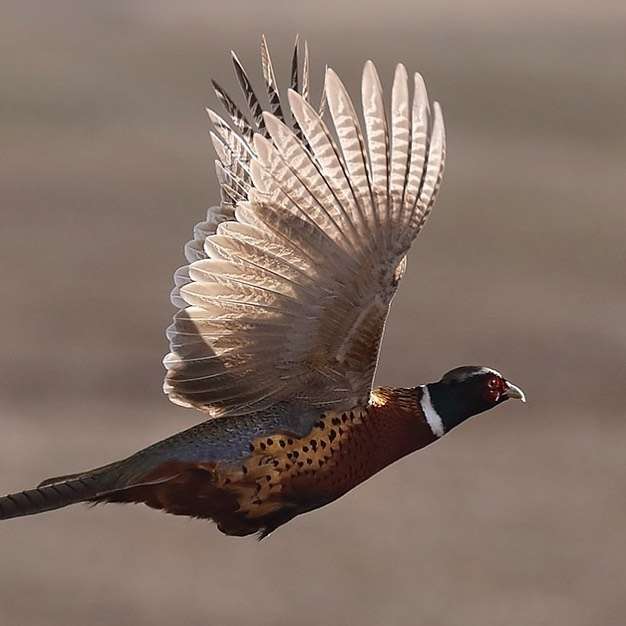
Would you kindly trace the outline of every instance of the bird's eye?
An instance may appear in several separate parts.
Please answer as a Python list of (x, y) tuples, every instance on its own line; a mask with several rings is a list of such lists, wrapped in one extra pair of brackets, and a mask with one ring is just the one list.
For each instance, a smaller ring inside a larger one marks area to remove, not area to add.
[(491, 389), (496, 389), (500, 387), (500, 380), (496, 377), (491, 377), (488, 381), (488, 387)]

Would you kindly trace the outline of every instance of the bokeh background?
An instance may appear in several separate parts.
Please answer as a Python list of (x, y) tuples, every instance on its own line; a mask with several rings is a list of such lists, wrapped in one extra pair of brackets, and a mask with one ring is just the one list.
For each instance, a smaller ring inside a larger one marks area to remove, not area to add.
[(118, 2), (2, 2), (0, 25), (1, 220), (0, 493), (25, 489), (45, 477), (109, 462), (199, 420), (199, 414), (172, 406), (160, 393), (172, 271), (182, 263), (182, 245), (217, 192), (203, 106), (216, 103), (208, 88), (209, 75), (234, 88), (228, 50), (235, 47), (251, 74), (260, 77), (257, 55), (260, 32), (268, 36), (281, 81), (286, 78), (293, 37), (298, 31), (310, 41), (314, 82), (318, 93), (324, 64), (333, 65), (355, 94), (363, 61), (374, 58), (388, 86), (396, 60), (424, 73), (431, 95), (443, 103), (449, 139), (449, 160), (442, 192), (429, 226), (415, 247), (386, 334), (377, 382), (407, 386), (436, 379), (450, 367), (471, 362), (495, 366), (526, 390), (529, 404), (509, 403), (464, 425), (438, 444), (392, 466), (333, 505), (295, 520), (264, 542), (223, 537), (210, 524), (171, 517), (140, 507), (74, 508), (0, 524), (0, 623), (4, 626), (227, 626), (336, 625), (521, 626), (610, 626), (626, 622), (626, 307), (625, 52), (626, 6), (622, 1), (424, 2), (150, 1)]

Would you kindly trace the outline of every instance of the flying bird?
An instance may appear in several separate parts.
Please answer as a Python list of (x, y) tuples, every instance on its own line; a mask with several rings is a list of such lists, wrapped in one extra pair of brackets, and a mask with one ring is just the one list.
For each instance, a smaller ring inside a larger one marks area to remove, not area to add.
[(219, 205), (210, 208), (185, 247), (186, 264), (175, 272), (172, 301), (178, 310), (167, 332), (171, 351), (166, 355), (164, 391), (175, 404), (202, 411), (205, 421), (119, 461), (92, 470), (45, 480), (36, 488), (0, 497), (0, 520), (34, 514), (78, 503), (134, 502), (177, 515), (213, 520), (225, 535), (267, 535), (296, 516), (328, 504), (394, 461), (434, 442), (469, 417), (492, 408), (510, 398), (525, 400), (523, 392), (491, 367), (472, 366), (455, 367), (438, 381), (409, 388), (372, 388), (380, 344), (392, 299), (405, 272), (407, 252), (430, 215), (442, 178), (445, 156), (444, 122), (439, 104), (430, 106), (423, 78), (417, 73), (410, 77), (402, 63), (395, 68), (390, 99), (387, 103), (373, 62), (365, 63), (361, 85), (362, 121), (342, 82), (332, 69), (326, 69), (321, 104), (315, 106), (310, 95), (308, 46), (296, 40), (291, 64), (290, 87), (286, 94), (279, 89), (265, 38), (261, 41), (261, 64), (266, 94), (261, 100), (234, 52), (234, 69), (248, 109), (244, 112), (220, 85), (212, 83), (227, 116), (208, 110), (221, 194)]

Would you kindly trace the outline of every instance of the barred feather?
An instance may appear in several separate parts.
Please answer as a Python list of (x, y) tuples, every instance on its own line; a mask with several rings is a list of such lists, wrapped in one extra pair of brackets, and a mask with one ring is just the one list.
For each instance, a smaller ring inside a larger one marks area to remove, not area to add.
[(271, 112), (279, 118), (283, 120), (283, 115), (280, 100), (280, 95), (278, 91), (275, 75), (265, 36), (263, 34), (261, 44), (261, 57), (263, 74), (265, 81)]
[(241, 63), (235, 53), (231, 52), (232, 60), (235, 71), (237, 77), (243, 94), (246, 100), (247, 105), (258, 130), (262, 134), (267, 135), (263, 119), (263, 109), (257, 97), (249, 79)]
[(213, 80), (212, 83), (216, 95), (224, 107), (231, 117), (235, 126), (248, 142), (252, 140), (255, 130), (245, 116), (226, 92), (221, 87), (217, 82)]

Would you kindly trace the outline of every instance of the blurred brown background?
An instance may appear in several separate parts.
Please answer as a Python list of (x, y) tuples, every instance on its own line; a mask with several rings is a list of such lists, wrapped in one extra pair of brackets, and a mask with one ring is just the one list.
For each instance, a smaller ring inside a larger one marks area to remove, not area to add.
[(296, 520), (264, 542), (225, 538), (207, 523), (174, 518), (141, 507), (74, 508), (0, 524), (0, 625), (5, 626), (201, 626), (362, 625), (495, 626), (614, 625), (626, 623), (626, 524), (626, 289), (624, 135), (626, 5), (622, 2), (447, 2), (224, 2), (3, 2), (0, 30), (1, 222), (0, 493), (26, 488), (45, 477), (105, 463), (198, 421), (200, 415), (172, 406), (160, 392), (171, 279), (193, 225), (217, 198), (204, 105), (216, 103), (208, 91), (208, 76), (234, 87), (227, 50), (235, 47), (251, 73), (260, 76), (257, 54), (260, 32), (266, 32), (283, 83), (295, 32), (308, 37), (317, 89), (325, 62), (335, 67), (354, 94), (363, 61), (373, 58), (389, 86), (393, 64), (399, 60), (424, 73), (431, 95), (443, 103), (449, 139), (449, 163), (442, 193), (428, 228), (415, 247), (387, 329), (378, 382), (405, 386), (433, 380), (454, 365), (477, 362), (497, 367), (527, 391), (529, 404), (510, 403), (463, 426), (437, 445), (400, 462), (329, 507)]

